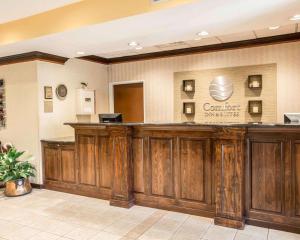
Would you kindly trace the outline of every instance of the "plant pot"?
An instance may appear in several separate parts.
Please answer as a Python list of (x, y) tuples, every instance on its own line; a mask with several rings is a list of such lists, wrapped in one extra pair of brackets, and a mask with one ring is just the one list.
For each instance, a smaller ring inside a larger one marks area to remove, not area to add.
[(14, 180), (6, 182), (5, 186), (5, 190), (4, 194), (9, 197), (13, 197), (20, 196), (30, 193), (32, 190), (32, 188), (30, 182), (28, 178), (26, 179), (23, 178), (23, 179)]

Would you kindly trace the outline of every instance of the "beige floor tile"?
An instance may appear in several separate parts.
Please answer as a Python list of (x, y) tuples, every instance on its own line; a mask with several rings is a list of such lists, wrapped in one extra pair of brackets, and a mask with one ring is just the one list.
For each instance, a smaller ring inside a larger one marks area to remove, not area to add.
[(237, 232), (237, 230), (231, 228), (227, 228), (219, 226), (213, 225), (207, 231), (203, 237), (203, 239), (208, 240), (233, 240)]
[(58, 240), (56, 239), (61, 238), (57, 235), (45, 232), (41, 232), (35, 235), (28, 239), (31, 240)]
[(79, 227), (76, 225), (65, 222), (59, 221), (52, 221), (52, 224), (48, 226), (45, 230), (45, 232), (51, 233), (56, 235), (63, 236), (75, 230), (75, 229)]
[(75, 240), (86, 240), (90, 239), (95, 236), (96, 236), (99, 231), (97, 231), (94, 229), (82, 227), (79, 227), (65, 235), (64, 237), (66, 237)]
[(268, 236), (268, 229), (264, 228), (247, 225), (246, 225), (244, 230), (238, 230), (236, 235), (234, 239), (235, 240), (267, 240)]
[(116, 222), (111, 225), (110, 225), (103, 229), (104, 231), (117, 234), (123, 236), (129, 232), (133, 229), (139, 224), (137, 223), (129, 222), (125, 220), (121, 220)]
[(162, 231), (155, 229), (151, 228), (138, 238), (140, 240), (166, 240), (171, 238), (173, 234), (173, 232), (163, 231)]
[(91, 240), (103, 239), (132, 240), (136, 239), (145, 240), (201, 240), (293, 240), (300, 240), (300, 235), (296, 234), (256, 227), (246, 225), (245, 230), (237, 230), (213, 225), (213, 219), (162, 210), (140, 206), (135, 206), (129, 209), (118, 208), (110, 206), (108, 201), (69, 194), (65, 193), (46, 190), (35, 190), (30, 194), (22, 197), (14, 198), (6, 198), (0, 190), (0, 200), (1, 204), (0, 219), (0, 239), (25, 240)]
[(268, 240), (300, 240), (300, 234), (296, 234), (282, 231), (274, 230), (270, 229), (269, 231)]
[(4, 238), (9, 235), (15, 232), (24, 227), (24, 226), (13, 222), (5, 221), (2, 220), (0, 223), (0, 237), (3, 237)]
[(102, 231), (95, 236), (90, 239), (91, 240), (119, 240), (123, 237), (117, 234), (107, 232), (103, 231)]
[(24, 226), (24, 227), (21, 228), (3, 237), (6, 239), (9, 240), (25, 240), (29, 239), (40, 232), (39, 230)]

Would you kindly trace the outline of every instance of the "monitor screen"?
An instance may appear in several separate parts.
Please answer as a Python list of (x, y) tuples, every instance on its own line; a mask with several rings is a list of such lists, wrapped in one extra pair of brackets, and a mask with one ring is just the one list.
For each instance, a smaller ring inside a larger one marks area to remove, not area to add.
[(300, 113), (285, 113), (284, 116), (284, 123), (300, 123)]
[(122, 114), (118, 113), (114, 113), (112, 114), (109, 113), (105, 114), (99, 114), (99, 119), (100, 123), (121, 123), (122, 121)]

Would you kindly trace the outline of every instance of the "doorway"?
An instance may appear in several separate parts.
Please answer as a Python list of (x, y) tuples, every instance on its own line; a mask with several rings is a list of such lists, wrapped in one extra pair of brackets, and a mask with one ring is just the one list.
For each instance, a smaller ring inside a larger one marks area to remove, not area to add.
[(123, 117), (123, 122), (131, 123), (134, 122), (144, 122), (144, 85), (142, 81), (137, 83), (112, 84), (112, 93), (113, 95), (111, 100), (113, 100), (113, 113), (121, 113)]

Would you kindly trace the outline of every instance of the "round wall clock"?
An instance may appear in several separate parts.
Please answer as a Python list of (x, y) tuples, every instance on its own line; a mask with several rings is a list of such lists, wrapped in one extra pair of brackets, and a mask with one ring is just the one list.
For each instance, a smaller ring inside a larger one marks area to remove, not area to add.
[(56, 94), (58, 98), (58, 99), (63, 100), (66, 98), (67, 94), (67, 87), (63, 84), (61, 84), (57, 86), (56, 89)]

